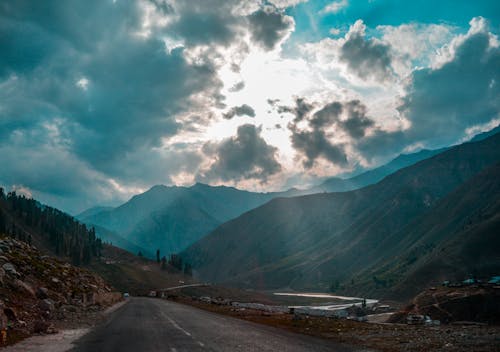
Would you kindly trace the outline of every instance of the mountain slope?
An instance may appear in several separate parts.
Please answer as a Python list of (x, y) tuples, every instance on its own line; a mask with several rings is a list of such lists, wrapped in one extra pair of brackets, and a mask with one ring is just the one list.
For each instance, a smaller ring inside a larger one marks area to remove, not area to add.
[(356, 176), (345, 179), (335, 177), (327, 179), (321, 184), (311, 189), (311, 193), (328, 192), (343, 192), (358, 189), (379, 182), (385, 177), (393, 173), (402, 168), (410, 166), (420, 161), (436, 155), (448, 149), (447, 147), (435, 150), (429, 150), (425, 149), (415, 153), (409, 154), (402, 154), (392, 160), (388, 163), (374, 169), (362, 173)]
[(184, 199), (180, 199), (160, 211), (153, 213), (134, 227), (132, 231), (127, 234), (127, 239), (133, 243), (140, 243), (141, 246), (152, 253), (158, 248), (167, 253), (176, 253), (196, 241), (201, 237), (218, 226), (220, 222), (205, 211), (197, 203)]
[[(432, 157), (449, 149), (449, 147), (432, 150), (424, 149), (414, 153), (406, 154), (402, 154), (385, 164), (374, 169), (366, 171), (358, 175), (346, 179), (335, 177), (327, 179), (321, 184), (309, 190), (309, 194), (323, 192), (343, 192), (358, 189), (379, 182), (385, 177), (403, 168), (413, 165), (418, 162)], [(469, 142), (477, 142), (483, 140), (500, 132), (500, 125), (488, 131), (480, 133), (474, 136)]]
[[(192, 263), (200, 276), (205, 280), (234, 283), (241, 285), (264, 288), (328, 289), (336, 280), (347, 287), (363, 270), (382, 258), (388, 260), (401, 250), (399, 246), (405, 244), (406, 234), (400, 232), (407, 226), (421, 217), (432, 212), (441, 199), (479, 172), (500, 161), (500, 134), (480, 142), (463, 144), (390, 175), (377, 184), (351, 192), (312, 195), (287, 199), (276, 199), (229, 222), (222, 225), (209, 235), (187, 249), (182, 255)], [(385, 285), (397, 285), (396, 281)], [(392, 237), (390, 241), (383, 240)]]
[(127, 250), (135, 252), (139, 248), (145, 248), (143, 253), (150, 255), (158, 249), (165, 254), (178, 252), (210, 232), (222, 223), (236, 217), (249, 210), (259, 206), (278, 196), (288, 196), (298, 194), (297, 190), (280, 193), (255, 193), (222, 186), (214, 187), (198, 183), (191, 187), (179, 187), (155, 186), (143, 194), (135, 196), (129, 201), (121, 206), (114, 209), (96, 213), (82, 219), (85, 223), (95, 225), (99, 235), (104, 238), (108, 238), (110, 233), (114, 233), (114, 243)]
[(91, 208), (90, 208), (76, 215), (75, 218), (80, 220), (86, 218), (91, 217), (99, 213), (100, 213), (112, 210), (113, 208), (114, 207), (106, 206), (96, 206)]
[[(365, 271), (365, 277), (370, 278), (374, 275), (396, 279), (397, 283), (391, 291), (392, 296), (406, 296), (408, 286), (422, 289), (431, 281), (432, 285), (446, 280), (459, 281), (465, 277), (476, 276), (488, 277), (496, 275), (500, 269), (500, 197), (500, 162), (478, 174), (440, 201), (431, 212), (422, 217), (399, 233), (392, 236), (396, 238), (405, 236), (405, 241), (399, 243), (398, 255), (390, 261), (376, 263), (369, 269)], [(395, 239), (387, 238), (382, 246)], [(402, 264), (395, 267), (394, 262)]]

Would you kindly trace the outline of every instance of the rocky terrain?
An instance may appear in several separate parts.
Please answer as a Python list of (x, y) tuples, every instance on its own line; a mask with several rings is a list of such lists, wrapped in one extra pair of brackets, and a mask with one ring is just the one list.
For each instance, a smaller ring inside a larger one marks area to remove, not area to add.
[(220, 304), (221, 299), (208, 301), (180, 295), (172, 298), (179, 302), (220, 314), (224, 314), (234, 317), (295, 332), (333, 340), (339, 342), (385, 352), (420, 352), (424, 351), (495, 352), (499, 351), (500, 337), (500, 329), (498, 325), (487, 325), (462, 323), (436, 326), (412, 325), (397, 323), (374, 323), (331, 317), (322, 317), (275, 312), (231, 305)]
[(0, 315), (1, 345), (11, 344), (34, 333), (54, 333), (60, 326), (69, 327), (76, 326), (86, 319), (92, 320), (92, 315), (97, 312), (121, 299), (121, 295), (113, 290), (102, 278), (88, 270), (76, 267), (53, 257), (44, 254), (35, 247), (23, 242), (7, 237), (1, 236), (0, 241)]
[(428, 316), (432, 319), (446, 324), (453, 323), (476, 323), (493, 324), (498, 325), (500, 321), (500, 287), (492, 285), (475, 285), (464, 287), (446, 287), (430, 288), (417, 295), (405, 309), (391, 317), (390, 322), (406, 322), (406, 317), (410, 314)]

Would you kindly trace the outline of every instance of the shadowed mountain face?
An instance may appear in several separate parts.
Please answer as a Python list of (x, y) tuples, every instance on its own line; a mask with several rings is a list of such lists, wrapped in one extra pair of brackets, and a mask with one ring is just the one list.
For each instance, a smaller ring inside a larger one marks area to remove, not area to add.
[(410, 154), (402, 154), (388, 163), (379, 167), (362, 173), (356, 176), (347, 179), (337, 178), (330, 178), (323, 182), (322, 184), (311, 189), (311, 193), (328, 192), (341, 192), (355, 190), (379, 182), (385, 177), (405, 167), (410, 166), (422, 160), (429, 158), (446, 150), (448, 148), (441, 148), (443, 149), (431, 150), (422, 150), (418, 152)]
[[(327, 179), (321, 184), (309, 190), (309, 194), (323, 192), (341, 192), (353, 190), (377, 183), (387, 176), (403, 168), (413, 165), (418, 162), (432, 157), (449, 149), (450, 148), (439, 148), (441, 149), (430, 150), (424, 149), (414, 153), (406, 154), (402, 154), (392, 160), (386, 164), (371, 170), (366, 171), (358, 175), (346, 179), (335, 177)], [(478, 134), (471, 139), (472, 143), (483, 140), (500, 132), (500, 126), (498, 126), (489, 131)]]
[(175, 253), (182, 250), (223, 223), (278, 196), (293, 195), (295, 191), (280, 193), (255, 193), (239, 190), (229, 187), (214, 187), (198, 183), (191, 187), (177, 187), (155, 186), (145, 193), (135, 196), (128, 202), (114, 209), (95, 213), (81, 219), (86, 223), (98, 225), (97, 230), (99, 235), (108, 241), (112, 241), (127, 250), (135, 251), (139, 248), (144, 249), (143, 253), (152, 257), (158, 248), (164, 254)]
[[(469, 276), (487, 277), (496, 275), (500, 269), (500, 197), (500, 162), (478, 174), (438, 202), (433, 210), (392, 237), (406, 239), (398, 244), (396, 259), (381, 261), (371, 266), (375, 274), (384, 275), (389, 279), (397, 279), (390, 296), (409, 296), (412, 287), (425, 288), (428, 278), (434, 278), (436, 283), (446, 280), (457, 281)], [(384, 246), (395, 238), (388, 238), (380, 245)], [(401, 263), (395, 267), (394, 262)]]
[[(477, 231), (467, 232), (467, 240), (456, 240), (458, 210), (447, 209), (443, 202), (456, 203), (457, 199), (449, 199), (466, 182), (482, 171), (500, 162), (500, 134), (479, 142), (466, 143), (392, 174), (377, 184), (351, 192), (312, 195), (287, 199), (276, 199), (219, 227), (209, 235), (187, 249), (182, 255), (193, 264), (202, 279), (260, 288), (328, 289), (335, 282), (345, 291), (385, 294), (398, 286), (408, 274), (414, 275), (412, 280), (420, 278), (422, 284), (437, 278), (433, 273), (418, 274), (426, 265), (425, 256), (441, 256), (436, 250), (457, 243), (449, 253), (450, 258), (458, 258), (466, 243), (476, 243), (478, 251), (482, 251), (482, 243), (475, 238), (492, 229), (488, 220), (478, 217)], [(460, 212), (465, 213), (477, 207), (476, 202), (482, 199), (483, 185), (474, 183), (465, 188), (478, 196), (467, 198)], [(398, 267), (414, 250), (418, 258), (397, 272), (390, 272), (394, 267)], [(487, 177), (492, 182), (498, 182), (498, 168), (492, 168)], [(474, 268), (468, 266), (460, 269), (461, 273)], [(487, 219), (492, 219), (499, 213), (494, 211)], [(500, 269), (498, 265), (486, 270)], [(418, 291), (417, 283), (411, 289)], [(447, 222), (455, 225), (446, 227)], [(439, 226), (445, 226), (438, 232)]]

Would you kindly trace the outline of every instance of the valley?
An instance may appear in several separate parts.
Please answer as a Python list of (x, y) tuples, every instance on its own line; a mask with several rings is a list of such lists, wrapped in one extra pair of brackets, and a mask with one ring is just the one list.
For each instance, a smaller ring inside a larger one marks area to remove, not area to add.
[[(227, 323), (220, 315), (240, 319), (229, 324), (243, 324), (236, 337), (229, 334), (210, 347), (215, 350), (233, 350), (235, 340), (243, 350), (252, 348), (252, 335), (269, 333), (263, 326), (269, 326), (276, 341), (269, 337), (261, 347), (265, 350), (274, 344), (301, 351), (300, 342), (287, 344), (297, 338), (317, 350), (334, 348), (349, 351), (367, 348), (382, 351), (446, 350), (452, 345), (458, 352), (470, 348), (493, 352), (498, 331), (497, 310), (498, 286), (486, 282), (499, 273), (498, 240), (500, 205), (500, 134), (491, 133), (460, 145), (403, 157), (358, 179), (369, 184), (341, 192), (319, 192), (293, 189), (280, 193), (253, 193), (228, 187), (197, 184), (191, 187), (156, 186), (118, 207), (93, 207), (75, 218), (14, 192), (0, 195), (0, 229), (4, 234), (2, 287), (4, 316), (0, 316), (8, 345), (37, 333), (59, 333), (73, 350), (113, 349), (119, 342), (105, 337), (119, 330), (128, 331), (124, 336), (117, 334), (120, 341), (132, 335), (156, 330), (153, 320), (169, 328), (154, 333), (154, 340), (142, 340), (142, 348), (154, 348), (161, 342), (172, 350), (207, 349), (215, 337), (201, 326)], [(102, 311), (118, 302), (126, 306), (106, 316)], [(409, 317), (422, 321), (423, 327), (413, 327), (407, 324)], [(376, 182), (377, 178), (392, 167), (398, 169)], [(68, 293), (61, 295), (56, 287), (61, 281)], [(86, 328), (85, 333), (73, 333), (68, 328)], [(130, 322), (139, 315), (141, 323), (133, 328)], [(311, 335), (314, 339), (293, 335), (289, 332)], [(206, 323), (191, 324), (203, 316)], [(203, 310), (219, 314), (205, 316)], [(438, 339), (447, 333), (445, 344)], [(242, 320), (260, 324), (248, 326)], [(178, 337), (185, 330), (187, 339)], [(129, 349), (138, 350), (131, 341)]]

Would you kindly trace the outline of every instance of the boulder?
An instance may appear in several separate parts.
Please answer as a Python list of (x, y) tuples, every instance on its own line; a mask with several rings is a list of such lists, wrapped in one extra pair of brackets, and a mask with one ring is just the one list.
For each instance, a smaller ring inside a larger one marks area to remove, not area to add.
[(16, 311), (13, 308), (7, 307), (3, 309), (3, 312), (9, 321), (17, 321), (17, 315)]
[(52, 300), (47, 298), (42, 300), (41, 300), (38, 305), (40, 309), (44, 311), (53, 312), (55, 309), (55, 302)]
[(44, 287), (38, 287), (36, 291), (36, 294), (37, 298), (41, 299), (45, 299), (48, 298), (48, 289)]
[(36, 296), (34, 289), (28, 284), (18, 279), (17, 278), (14, 282), (14, 285), (18, 290), (26, 293), (33, 297), (37, 297)]
[(3, 263), (2, 267), (5, 271), (8, 274), (14, 276), (19, 276), (19, 274), (16, 270), (15, 266), (12, 263), (8, 262), (4, 264)]
[(0, 299), (0, 330), (3, 330), (7, 328), (8, 320), (8, 318), (4, 311), (5, 307), (4, 303)]
[(50, 327), (50, 324), (47, 322), (43, 320), (37, 320), (34, 322), (33, 329), (33, 333), (47, 333)]

